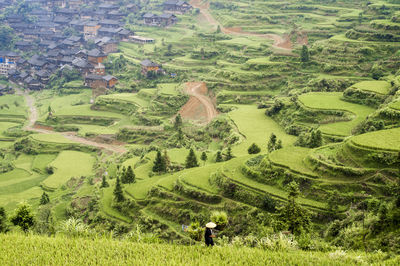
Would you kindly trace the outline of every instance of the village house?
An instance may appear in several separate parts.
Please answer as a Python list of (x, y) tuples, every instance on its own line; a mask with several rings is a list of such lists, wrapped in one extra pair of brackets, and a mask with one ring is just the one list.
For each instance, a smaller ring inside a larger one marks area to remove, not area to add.
[(42, 87), (42, 85), (39, 81), (34, 78), (30, 76), (29, 76), (23, 80), (23, 83), (27, 89), (32, 90), (40, 90)]
[(99, 25), (102, 27), (111, 28), (120, 28), (120, 26), (121, 26), (119, 22), (115, 20), (106, 19), (99, 21)]
[(177, 21), (177, 17), (173, 14), (168, 13), (164, 13), (160, 15), (156, 15), (151, 13), (147, 13), (143, 16), (144, 22), (144, 24), (150, 26), (162, 26), (164, 27), (172, 25), (176, 23)]
[(178, 0), (168, 0), (163, 3), (163, 8), (165, 12), (170, 12), (179, 14), (183, 14), (187, 12), (192, 9), (192, 6), (188, 3), (184, 1)]
[(88, 55), (88, 61), (93, 64), (96, 65), (99, 63), (103, 63), (104, 60), (107, 59), (107, 55), (100, 51), (101, 50), (95, 49), (91, 49), (93, 50), (88, 51), (87, 57)]
[(85, 76), (91, 73), (93, 73), (94, 68), (92, 64), (90, 64), (87, 60), (80, 58), (75, 58), (72, 62), (72, 66), (76, 68), (83, 76)]
[(143, 36), (132, 35), (134, 36), (130, 36), (129, 39), (132, 42), (143, 44), (154, 43), (155, 41), (155, 40), (151, 38), (141, 37)]
[(43, 84), (47, 84), (50, 78), (51, 74), (48, 70), (41, 70), (37, 72), (36, 73), (35, 75), (38, 81)]
[(104, 88), (105, 88), (109, 89), (114, 87), (118, 81), (114, 76), (109, 75), (103, 76), (92, 74), (85, 76), (85, 81), (84, 85), (93, 89)]
[(93, 21), (89, 21), (84, 24), (83, 33), (84, 31), (84, 37), (86, 41), (92, 39), (96, 38), (98, 31), (101, 27), (98, 22)]
[(32, 50), (32, 44), (25, 41), (19, 41), (15, 42), (15, 48), (19, 50), (24, 51)]
[(105, 54), (114, 53), (118, 51), (118, 42), (109, 37), (102, 37), (104, 38), (99, 38), (94, 41), (97, 47)]
[(7, 75), (10, 69), (16, 69), (17, 63), (17, 62), (20, 58), (19, 54), (9, 51), (0, 51), (0, 75)]
[(142, 67), (142, 74), (147, 74), (149, 71), (158, 72), (162, 71), (161, 68), (162, 67), (158, 64), (153, 62), (153, 61), (147, 59), (145, 60), (144, 60), (140, 63)]

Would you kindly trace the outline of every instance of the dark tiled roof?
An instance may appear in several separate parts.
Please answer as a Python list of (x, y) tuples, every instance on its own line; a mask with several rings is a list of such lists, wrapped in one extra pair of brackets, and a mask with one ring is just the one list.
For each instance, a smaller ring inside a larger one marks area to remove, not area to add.
[(159, 65), (155, 63), (150, 60), (146, 59), (147, 60), (143, 60), (141, 63), (142, 66), (149, 67), (155, 67), (159, 66)]

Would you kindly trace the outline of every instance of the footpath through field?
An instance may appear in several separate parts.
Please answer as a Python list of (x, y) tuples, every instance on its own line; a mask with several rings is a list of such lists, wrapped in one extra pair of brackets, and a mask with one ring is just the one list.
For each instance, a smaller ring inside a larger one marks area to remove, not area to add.
[(226, 28), (217, 21), (212, 15), (209, 11), (209, 6), (210, 6), (209, 2), (205, 2), (202, 0), (193, 0), (189, 3), (194, 7), (200, 9), (200, 14), (205, 18), (208, 23), (216, 27), (220, 26), (221, 31), (226, 34), (246, 36), (251, 36), (264, 38), (273, 40), (274, 42), (273, 46), (277, 48), (285, 50), (288, 52), (292, 52), (292, 45), (289, 37), (287, 34), (284, 38), (276, 34), (260, 34), (248, 32), (244, 32), (240, 27), (230, 28)]
[[(16, 88), (17, 94), (25, 96), (26, 103), (29, 109), (29, 114), (28, 123), (25, 127), (26, 130), (32, 131), (44, 134), (50, 134), (54, 133), (53, 131), (44, 127), (40, 127), (34, 126), (38, 118), (38, 112), (36, 107), (34, 98), (26, 92), (24, 92), (18, 88)], [(64, 132), (59, 134), (63, 135), (66, 138), (84, 145), (91, 146), (113, 152), (114, 153), (124, 153), (127, 151), (124, 147), (120, 145), (116, 145), (101, 143), (94, 141), (90, 140), (77, 136), (75, 132)]]

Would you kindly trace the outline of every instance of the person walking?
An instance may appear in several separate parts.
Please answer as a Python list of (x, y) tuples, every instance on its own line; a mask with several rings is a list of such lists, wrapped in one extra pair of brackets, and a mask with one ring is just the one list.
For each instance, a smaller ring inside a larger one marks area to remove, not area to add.
[(214, 236), (212, 229), (214, 229), (216, 226), (216, 224), (212, 222), (206, 224), (205, 237), (205, 242), (206, 246), (214, 246), (214, 243), (213, 238), (215, 238), (215, 234)]

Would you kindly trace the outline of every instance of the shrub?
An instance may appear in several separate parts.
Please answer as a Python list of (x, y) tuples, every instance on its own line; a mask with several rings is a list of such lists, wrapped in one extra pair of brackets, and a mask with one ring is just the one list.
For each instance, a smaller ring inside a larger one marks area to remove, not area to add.
[(226, 226), (228, 223), (228, 217), (226, 212), (222, 211), (215, 211), (211, 213), (210, 220), (216, 224), (217, 224), (217, 229), (219, 230), (223, 230)]
[(201, 227), (199, 222), (197, 220), (196, 222), (192, 222), (190, 226), (188, 227), (186, 231), (189, 235), (190, 238), (196, 241), (200, 241), (202, 240), (205, 229), (202, 227)]
[(254, 143), (248, 148), (248, 153), (251, 154), (258, 154), (261, 150), (259, 146)]

